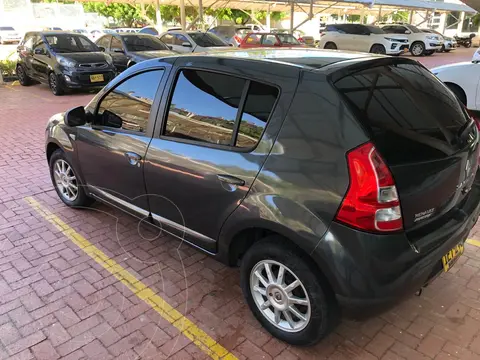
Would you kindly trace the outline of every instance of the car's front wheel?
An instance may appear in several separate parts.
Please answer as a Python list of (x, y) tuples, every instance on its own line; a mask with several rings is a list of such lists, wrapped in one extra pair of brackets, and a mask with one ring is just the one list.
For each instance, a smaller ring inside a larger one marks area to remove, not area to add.
[(59, 80), (57, 75), (53, 72), (50, 72), (48, 81), (50, 89), (54, 95), (59, 96), (63, 95), (65, 92), (63, 86)]
[(413, 56), (421, 56), (424, 54), (425, 50), (425, 45), (421, 42), (414, 42), (411, 46), (410, 51)]
[(22, 86), (26, 86), (30, 85), (32, 81), (31, 80), (29, 76), (27, 74), (25, 70), (22, 65), (17, 65), (16, 70), (16, 74), (18, 78), (19, 82)]
[(255, 316), (270, 333), (285, 342), (295, 345), (310, 345), (316, 343), (330, 333), (338, 321), (339, 314), (333, 293), (326, 281), (318, 275), (318, 270), (313, 268), (296, 250), (284, 242), (282, 237), (272, 236), (262, 240), (251, 247), (243, 257), (241, 267), (241, 283), (243, 292), (249, 306)]
[(386, 54), (386, 50), (384, 46), (380, 44), (375, 44), (371, 47), (370, 51), (371, 53), (378, 54)]
[(78, 177), (76, 172), (62, 150), (58, 149), (51, 155), (49, 162), (51, 179), (57, 193), (61, 200), (67, 205), (71, 207), (82, 207), (90, 205), (94, 200), (87, 196), (83, 187)]

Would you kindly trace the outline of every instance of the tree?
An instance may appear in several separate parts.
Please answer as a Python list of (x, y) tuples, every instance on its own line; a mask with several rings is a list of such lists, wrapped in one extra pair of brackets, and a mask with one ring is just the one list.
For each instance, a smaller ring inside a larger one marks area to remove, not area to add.
[(104, 3), (96, 2), (84, 2), (83, 5), (85, 11), (90, 12), (95, 12), (99, 14), (108, 18), (112, 18), (116, 20), (120, 25), (127, 27), (131, 27), (137, 21), (141, 21), (142, 17), (140, 8), (139, 6), (122, 3), (112, 3), (108, 5)]

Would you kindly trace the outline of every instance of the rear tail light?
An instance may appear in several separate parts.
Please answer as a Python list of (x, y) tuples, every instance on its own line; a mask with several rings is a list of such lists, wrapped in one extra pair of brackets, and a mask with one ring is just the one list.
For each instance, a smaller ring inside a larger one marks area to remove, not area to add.
[(388, 167), (372, 143), (368, 142), (358, 147), (348, 153), (347, 158), (349, 171), (350, 185), (345, 197), (336, 216), (337, 220), (358, 229), (376, 232), (388, 232), (401, 230), (403, 226), (400, 204), (397, 191), (393, 177)]
[(236, 35), (235, 34), (234, 39), (237, 43), (241, 43), (242, 42), (242, 38), (240, 36)]

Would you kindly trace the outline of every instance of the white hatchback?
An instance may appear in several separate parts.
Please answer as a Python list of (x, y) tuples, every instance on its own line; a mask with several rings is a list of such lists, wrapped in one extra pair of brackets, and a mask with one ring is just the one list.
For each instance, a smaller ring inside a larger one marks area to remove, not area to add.
[(347, 50), (392, 55), (399, 55), (404, 52), (408, 51), (409, 47), (408, 37), (399, 35), (387, 35), (379, 27), (359, 24), (334, 24), (326, 26), (326, 30), (322, 35), (318, 46), (319, 48)]

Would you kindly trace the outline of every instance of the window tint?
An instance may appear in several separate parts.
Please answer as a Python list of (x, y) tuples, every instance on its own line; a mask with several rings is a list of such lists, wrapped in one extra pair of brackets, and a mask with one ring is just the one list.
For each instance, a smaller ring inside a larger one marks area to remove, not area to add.
[(170, 49), (161, 41), (157, 38), (152, 36), (144, 35), (127, 35), (122, 37), (123, 41), (128, 51), (149, 51), (166, 50)]
[(162, 40), (165, 44), (172, 45), (174, 44), (174, 38), (172, 34), (171, 34), (168, 33), (161, 37), (161, 42)]
[(24, 39), (24, 43), (23, 45), (25, 48), (30, 50), (33, 49), (34, 44), (37, 42), (38, 38), (38, 36), (34, 35), (29, 35)]
[(281, 43), (283, 44), (287, 44), (296, 45), (300, 44), (296, 38), (293, 35), (289, 34), (278, 34), (278, 38), (279, 38)]
[(208, 33), (191, 33), (190, 36), (193, 40), (198, 45), (202, 47), (216, 47), (227, 46), (227, 45), (224, 41), (214, 34)]
[(255, 82), (251, 82), (249, 88), (242, 116), (236, 143), (237, 147), (251, 148), (257, 144), (266, 125), (268, 119), (273, 109), (276, 100), (278, 96), (278, 90), (271, 86)]
[[(271, 46), (275, 45), (278, 41), (276, 36), (272, 34), (267, 34), (269, 35), (264, 35), (262, 40), (262, 44), (264, 45)], [(252, 36), (251, 34), (250, 38)]]
[(163, 70), (155, 70), (136, 75), (126, 80), (110, 92), (101, 102), (99, 107), (97, 120), (101, 124), (107, 126), (106, 119), (112, 116), (116, 116), (122, 119), (122, 128), (126, 130), (142, 132), (146, 131), (151, 107), (159, 84), (164, 72)]
[(45, 36), (46, 41), (50, 46), (55, 53), (63, 53), (86, 52), (99, 51), (98, 47), (84, 36), (82, 35), (58, 34), (60, 35), (51, 35)]
[(411, 64), (397, 64), (364, 70), (338, 80), (335, 85), (351, 105), (358, 118), (368, 130), (382, 154), (390, 164), (398, 163), (409, 159), (417, 161), (440, 158), (456, 150), (458, 146), (456, 135), (460, 128), (466, 121), (466, 116), (459, 102), (441, 82), (423, 67)]
[(187, 38), (187, 37), (181, 34), (174, 34), (175, 41), (175, 45), (181, 45), (186, 42), (190, 43), (190, 42)]
[(262, 35), (256, 34), (248, 34), (246, 38), (246, 44), (260, 44), (261, 36)]
[(200, 141), (214, 144), (231, 145), (234, 124), (243, 89), (245, 84), (245, 80), (225, 75), (193, 70), (182, 70), (178, 76), (170, 106), (165, 131), (165, 135), (184, 139)]
[(98, 45), (96, 46), (102, 47), (108, 50), (109, 48), (111, 36), (104, 36), (98, 40), (96, 44)]
[(122, 41), (115, 37), (112, 37), (111, 46), (111, 50), (123, 50), (123, 46)]
[(364, 26), (365, 29), (366, 27), (367, 33), (369, 32), (375, 34), (383, 34), (386, 32), (380, 28), (376, 26)]

